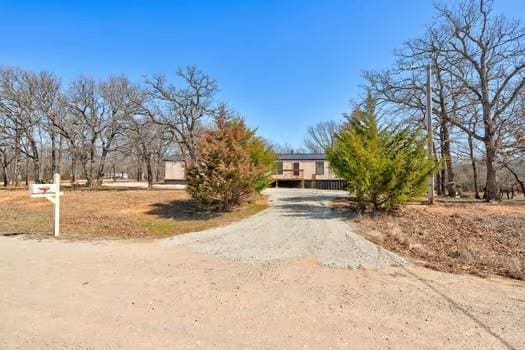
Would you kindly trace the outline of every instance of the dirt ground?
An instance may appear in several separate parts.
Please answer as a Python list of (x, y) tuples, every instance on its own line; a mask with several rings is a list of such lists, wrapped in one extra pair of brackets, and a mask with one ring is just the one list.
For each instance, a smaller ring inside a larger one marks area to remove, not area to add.
[(516, 201), (508, 203), (495, 204), (481, 203), (437, 203), (432, 206), (422, 205), (410, 205), (391, 215), (380, 215), (375, 218), (364, 216), (353, 224), (358, 231), (370, 240), (388, 249), (399, 253), (425, 266), (442, 271), (478, 274), (482, 276), (498, 275), (525, 280), (525, 201)]
[[(67, 190), (62, 198), (61, 213), (61, 239), (81, 239), (85, 240), (98, 239), (131, 238), (159, 238), (221, 226), (252, 215), (268, 207), (264, 199), (228, 213), (218, 214), (203, 213), (196, 211), (189, 200), (189, 196), (185, 191), (168, 189), (150, 191), (137, 189), (109, 189), (91, 190), (87, 189)], [(0, 190), (0, 235), (28, 235), (39, 238), (47, 238), (52, 231), (53, 205), (45, 199), (31, 199), (27, 190)]]
[(0, 316), (0, 349), (39, 349), (226, 348), (287, 348), (396, 349), (403, 348), (426, 349), (513, 349), (525, 349), (525, 283), (518, 281), (481, 278), (469, 275), (455, 275), (430, 270), (420, 267), (395, 268), (380, 271), (361, 269), (354, 270), (322, 267), (312, 257), (286, 263), (262, 264), (238, 263), (191, 251), (184, 247), (167, 247), (155, 242), (133, 242), (117, 241), (85, 242), (45, 241), (0, 237)]
[[(408, 264), (355, 234), (350, 223), (330, 207), (335, 195), (310, 191), (276, 190), (268, 192), (273, 206), (260, 214), (225, 227), (159, 240), (107, 240), (86, 242), (71, 240), (38, 240), (19, 237), (0, 237), (0, 349), (136, 349), (182, 348), (349, 349), (463, 349), (525, 349), (525, 281), (443, 273)], [(129, 204), (121, 202), (122, 210)]]

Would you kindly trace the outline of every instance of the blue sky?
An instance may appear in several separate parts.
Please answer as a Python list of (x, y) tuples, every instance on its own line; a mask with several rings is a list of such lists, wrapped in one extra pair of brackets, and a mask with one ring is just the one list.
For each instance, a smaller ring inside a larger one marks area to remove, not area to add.
[[(323, 120), (337, 119), (348, 110), (349, 100), (360, 95), (360, 72), (364, 69), (382, 69), (391, 63), (393, 50), (409, 39), (419, 36), (432, 18), (432, 0), (337, 0), (183, 1), (86, 0), (82, 1), (0, 1), (0, 65), (14, 65), (29, 69), (53, 71), (67, 82), (82, 74), (100, 78), (110, 75), (126, 75), (138, 82), (145, 75), (161, 72), (172, 78), (178, 66), (195, 64), (217, 80), (221, 89), (219, 97), (247, 119), (248, 123), (271, 141), (301, 146), (307, 126)], [(525, 20), (525, 0), (496, 0), (496, 8), (508, 16)]]

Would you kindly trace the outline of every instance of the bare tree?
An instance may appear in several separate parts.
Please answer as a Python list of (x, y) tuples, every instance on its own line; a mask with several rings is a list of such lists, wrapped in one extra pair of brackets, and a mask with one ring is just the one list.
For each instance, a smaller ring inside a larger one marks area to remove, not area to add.
[(483, 132), (469, 128), (466, 124), (464, 115), (458, 112), (451, 122), (472, 137), (484, 143), (486, 151), (486, 163), (487, 173), (486, 178), (487, 200), (495, 200), (499, 198), (498, 191), (496, 164), (499, 144), (505, 132), (508, 121), (515, 116), (507, 113), (525, 86), (525, 29), (519, 21), (511, 21), (494, 13), (491, 0), (467, 0), (452, 8), (445, 5), (437, 7), (441, 24), (437, 29), (447, 35), (447, 40), (439, 51), (441, 57), (447, 62), (446, 70), (454, 78), (460, 89), (467, 92), (472, 100), (480, 106)]
[(525, 112), (525, 91), (524, 89), (514, 104), (511, 113), (514, 116), (508, 122), (506, 137), (502, 140), (500, 153), (498, 158), (499, 162), (512, 176), (520, 188), (525, 197)]
[(96, 174), (97, 186), (101, 185), (108, 153), (116, 151), (120, 143), (118, 138), (122, 137), (126, 123), (130, 116), (136, 112), (136, 107), (132, 97), (135, 91), (135, 87), (124, 77), (111, 77), (108, 81), (100, 84), (100, 93), (105, 113), (102, 114), (102, 130), (100, 142), (100, 155), (98, 168)]
[(204, 123), (217, 112), (215, 101), (215, 96), (218, 90), (217, 82), (195, 67), (191, 66), (184, 69), (178, 69), (177, 76), (184, 82), (182, 89), (166, 82), (166, 78), (161, 74), (148, 81), (150, 99), (143, 106), (144, 112), (156, 123), (167, 127), (171, 130), (180, 149), (180, 153), (184, 156), (187, 161), (193, 162), (197, 156), (197, 138)]
[(54, 126), (53, 121), (56, 115), (60, 113), (59, 109), (63, 107), (60, 103), (61, 96), (60, 87), (60, 82), (58, 78), (52, 74), (47, 72), (42, 72), (36, 76), (38, 84), (35, 98), (36, 106), (43, 119), (42, 120), (42, 126), (49, 137), (51, 145), (51, 174), (60, 173), (60, 163), (62, 155), (61, 138), (56, 127)]
[(5, 187), (9, 186), (10, 178), (9, 171), (9, 167), (15, 158), (14, 138), (12, 132), (12, 127), (10, 124), (10, 120), (4, 115), (0, 113), (0, 164), (2, 171), (3, 182)]
[(271, 143), (271, 147), (274, 152), (278, 154), (295, 153), (306, 153), (307, 151), (308, 150), (303, 147), (295, 147), (290, 144), (286, 142), (284, 143)]
[(73, 82), (70, 89), (67, 100), (69, 117), (69, 123), (63, 125), (62, 132), (70, 140), (70, 144), (79, 158), (88, 186), (98, 186), (102, 184), (107, 156), (110, 152), (114, 152), (118, 145), (117, 138), (123, 134), (125, 120), (133, 112), (134, 104), (129, 97), (130, 82), (125, 78), (118, 78), (112, 77), (106, 82), (98, 84), (93, 80), (88, 78), (82, 78)]
[(39, 145), (37, 141), (37, 131), (41, 118), (36, 106), (36, 97), (38, 86), (38, 78), (33, 73), (13, 68), (5, 68), (0, 71), (0, 111), (10, 120), (15, 132), (15, 163), (16, 171), (15, 178), (18, 178), (20, 163), (20, 157), (21, 153), (32, 160), (34, 178), (37, 183), (41, 182), (41, 162)]
[(305, 146), (308, 151), (315, 153), (323, 153), (327, 149), (333, 147), (334, 138), (339, 128), (338, 123), (332, 120), (318, 123), (316, 125), (308, 127), (307, 134), (305, 141)]
[(126, 117), (125, 129), (126, 133), (125, 149), (129, 155), (135, 155), (144, 165), (146, 169), (146, 179), (148, 183), (148, 189), (152, 189), (155, 178), (154, 170), (155, 170), (159, 161), (162, 161), (170, 145), (174, 139), (172, 129), (167, 126), (154, 122), (149, 116), (149, 114), (140, 114), (146, 110), (143, 107), (147, 98), (147, 94), (142, 91), (137, 87), (129, 90), (130, 96), (130, 101), (133, 101), (135, 107), (134, 112)]

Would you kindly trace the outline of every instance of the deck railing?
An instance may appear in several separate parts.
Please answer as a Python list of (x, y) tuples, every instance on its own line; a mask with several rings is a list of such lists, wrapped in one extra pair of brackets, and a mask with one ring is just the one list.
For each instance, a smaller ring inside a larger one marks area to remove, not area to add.
[(303, 179), (304, 177), (304, 169), (299, 169), (298, 171), (293, 169), (282, 169), (282, 173), (280, 174), (276, 172), (273, 174), (273, 178), (278, 179)]

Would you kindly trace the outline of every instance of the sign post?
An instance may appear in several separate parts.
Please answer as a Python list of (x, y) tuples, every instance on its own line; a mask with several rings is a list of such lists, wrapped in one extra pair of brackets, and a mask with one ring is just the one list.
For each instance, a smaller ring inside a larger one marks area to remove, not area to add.
[(60, 232), (60, 198), (63, 194), (63, 192), (60, 192), (60, 175), (56, 173), (53, 178), (53, 184), (31, 184), (30, 189), (31, 198), (45, 198), (54, 204), (54, 236), (59, 238)]

